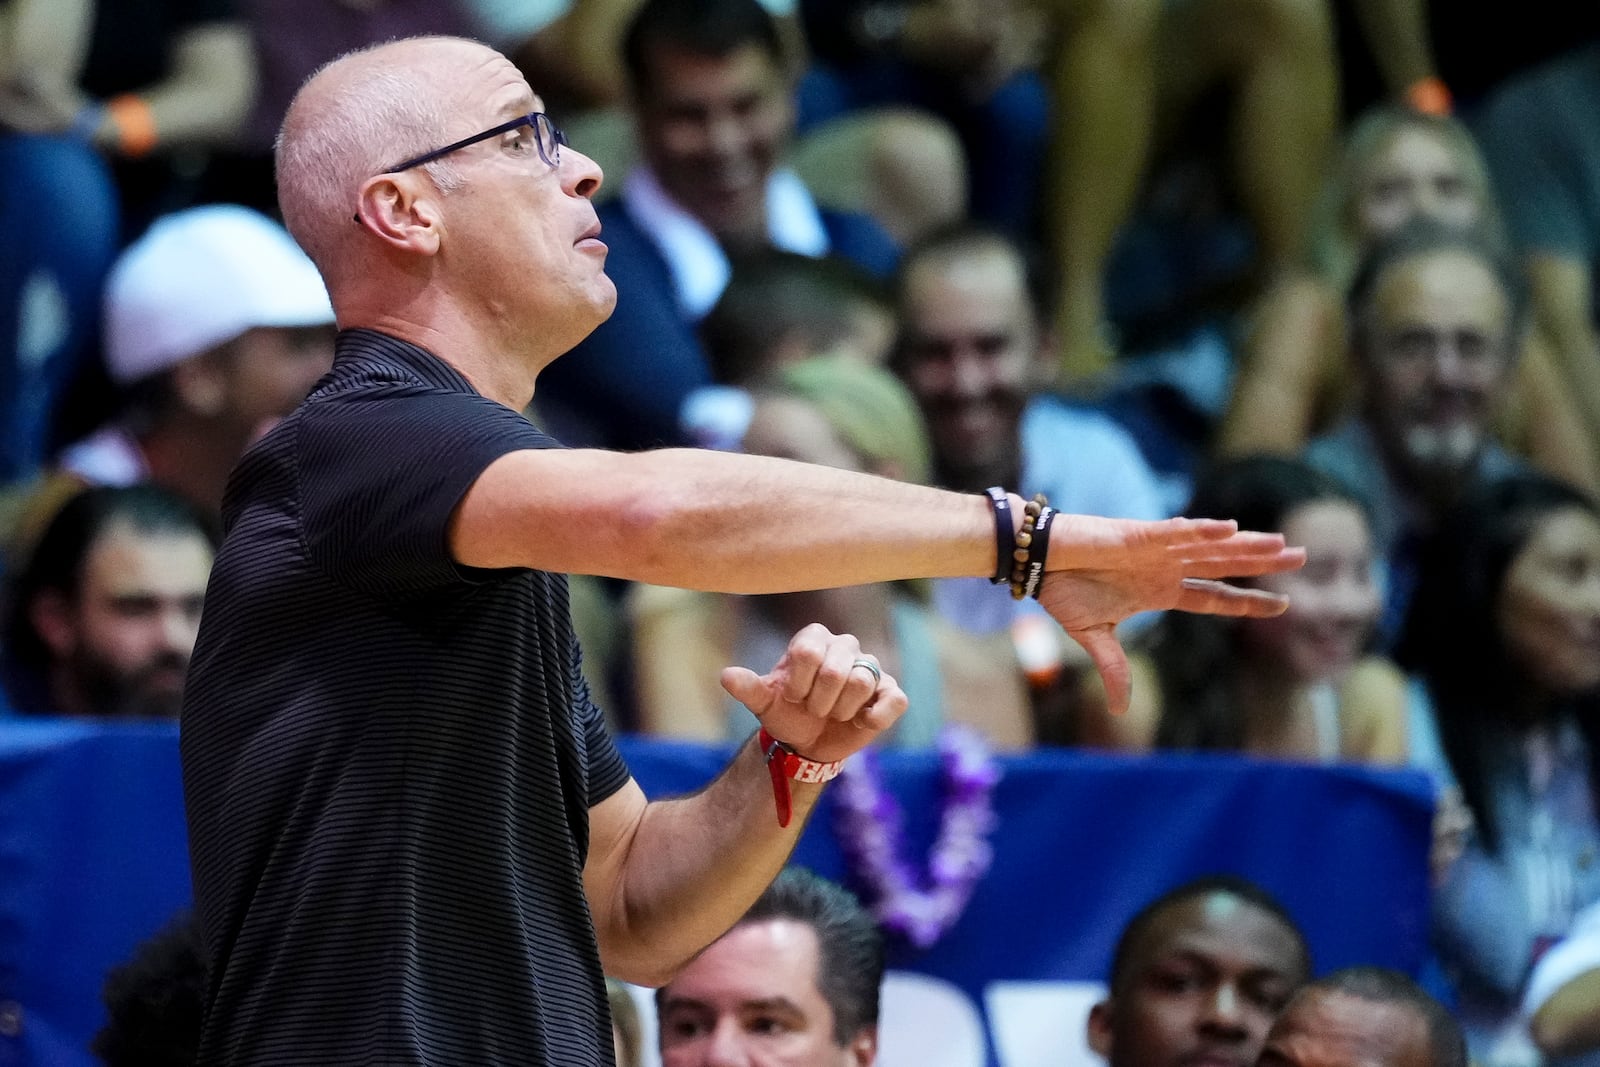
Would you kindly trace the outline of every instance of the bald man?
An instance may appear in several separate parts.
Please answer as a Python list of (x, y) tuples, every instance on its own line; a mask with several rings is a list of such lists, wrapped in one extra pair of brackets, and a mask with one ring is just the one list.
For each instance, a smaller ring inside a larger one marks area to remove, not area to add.
[(776, 592), (914, 577), (1049, 569), (1037, 592), (1126, 695), (1126, 664), (1111, 627), (1133, 611), (1167, 607), (1256, 615), (1280, 612), (1281, 600), (1217, 580), (1300, 566), (1302, 553), (1219, 522), (1132, 523), (1068, 515), (1010, 559), (1021, 499), (957, 494), (781, 460), (689, 450), (626, 455), (561, 448), (522, 418), (540, 371), (606, 318), (616, 300), (591, 199), (601, 172), (558, 133), (515, 65), (467, 40), (424, 37), (344, 56), (312, 76), (291, 105), (278, 140), (277, 173), (284, 219), (323, 275), (340, 328), (333, 370), (235, 469), (183, 713), (182, 755), (195, 893), (212, 967), (200, 1063), (603, 1065), (612, 1055), (602, 974), (657, 985), (737, 920), (784, 863), (825, 780), (904, 711), (905, 694), (852, 637), (807, 626), (766, 673), (730, 666), (721, 681), (762, 726), (716, 781), (690, 799), (648, 803), (615, 750), (582, 680), (563, 574), (574, 572), (726, 592)]

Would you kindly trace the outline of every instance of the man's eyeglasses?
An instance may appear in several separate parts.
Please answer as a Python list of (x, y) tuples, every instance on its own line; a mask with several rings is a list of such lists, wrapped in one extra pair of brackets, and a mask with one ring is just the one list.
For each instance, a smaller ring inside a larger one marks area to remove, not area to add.
[[(420, 155), (388, 168), (379, 173), (397, 173), (431, 162), (469, 146), (523, 127), (531, 131), (540, 158), (553, 169), (559, 167), (561, 147), (569, 143), (565, 135), (544, 113), (534, 112), (520, 116), (438, 149)], [(358, 211), (353, 217), (356, 224), (362, 223)]]
[(564, 134), (544, 113), (535, 112), (523, 115), (443, 147), (412, 158), (387, 169), (381, 173), (401, 172), (433, 161), (464, 148), (522, 127), (528, 127), (532, 132), (539, 155), (546, 164), (553, 168), (559, 165), (560, 147), (569, 143)]

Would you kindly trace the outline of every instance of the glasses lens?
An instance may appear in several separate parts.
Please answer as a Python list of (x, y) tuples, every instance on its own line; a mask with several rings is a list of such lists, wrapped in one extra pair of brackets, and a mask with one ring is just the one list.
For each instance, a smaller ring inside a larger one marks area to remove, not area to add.
[(553, 168), (558, 166), (560, 161), (560, 147), (568, 143), (563, 132), (554, 125), (547, 115), (538, 112), (534, 121), (534, 128), (539, 152), (544, 161)]

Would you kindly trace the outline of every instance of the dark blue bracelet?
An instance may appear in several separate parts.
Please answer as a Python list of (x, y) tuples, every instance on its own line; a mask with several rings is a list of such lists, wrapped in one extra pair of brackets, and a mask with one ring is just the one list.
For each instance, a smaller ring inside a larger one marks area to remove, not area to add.
[(989, 487), (986, 491), (992, 505), (995, 525), (997, 558), (995, 575), (991, 579), (992, 584), (1004, 584), (1010, 581), (1013, 568), (1013, 557), (1016, 547), (1015, 534), (1009, 501), (1006, 492), (1000, 487)]

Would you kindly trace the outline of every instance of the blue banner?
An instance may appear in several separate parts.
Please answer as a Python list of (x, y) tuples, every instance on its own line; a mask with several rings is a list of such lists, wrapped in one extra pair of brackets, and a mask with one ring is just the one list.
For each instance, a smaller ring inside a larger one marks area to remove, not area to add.
[[(1067, 1067), (1082, 1061), (1081, 1016), (1096, 994), (1115, 940), (1129, 916), (1161, 891), (1201, 874), (1228, 872), (1251, 878), (1282, 899), (1306, 930), (1319, 972), (1353, 963), (1378, 963), (1417, 973), (1426, 956), (1431, 791), (1425, 778), (1411, 772), (1301, 767), (1216, 756), (1116, 757), (1055, 749), (1006, 759), (995, 796), (994, 864), (959, 923), (928, 952), (897, 947), (885, 1001), (882, 1066)], [(103, 1020), (99, 992), (104, 973), (190, 900), (175, 728), (166, 725), (121, 727), (59, 722), (0, 723), (0, 1066), (90, 1065), (86, 1044)], [(636, 777), (651, 797), (693, 791), (721, 769), (726, 751), (629, 738), (621, 743)], [(939, 787), (937, 755), (885, 755), (885, 779), (902, 803), (913, 849), (925, 849), (937, 826)], [(829, 876), (846, 877), (826, 795), (795, 859)]]

